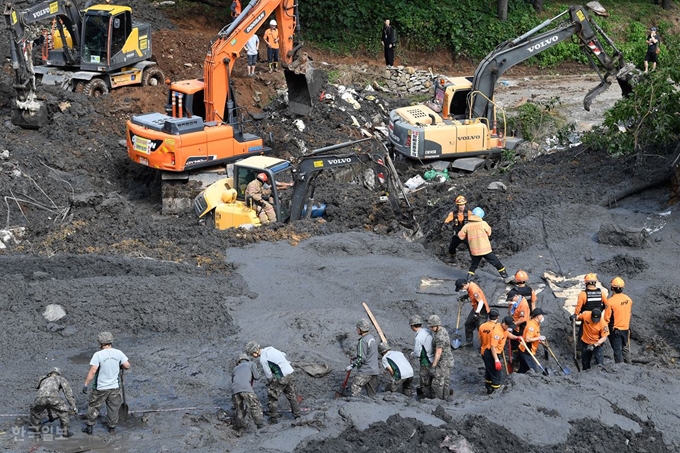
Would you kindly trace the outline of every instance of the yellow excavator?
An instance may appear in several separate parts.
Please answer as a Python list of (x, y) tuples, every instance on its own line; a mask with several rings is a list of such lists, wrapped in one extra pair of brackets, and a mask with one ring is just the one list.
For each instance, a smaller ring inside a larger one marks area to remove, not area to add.
[[(17, 9), (14, 3), (5, 3), (4, 14), (10, 41), (11, 62), (15, 75), (14, 87), (17, 95), (12, 104), (12, 123), (25, 128), (37, 128), (49, 123), (49, 113), (44, 103), (39, 100), (36, 93), (36, 80), (46, 85), (59, 85), (68, 90), (80, 92), (93, 96), (101, 96), (114, 88), (130, 85), (158, 85), (164, 83), (164, 75), (152, 57), (152, 44), (150, 24), (134, 22), (131, 7), (105, 3), (92, 5), (80, 11), (71, 0), (54, 0), (34, 4), (25, 9)], [(40, 64), (34, 66), (36, 48), (40, 50)]]

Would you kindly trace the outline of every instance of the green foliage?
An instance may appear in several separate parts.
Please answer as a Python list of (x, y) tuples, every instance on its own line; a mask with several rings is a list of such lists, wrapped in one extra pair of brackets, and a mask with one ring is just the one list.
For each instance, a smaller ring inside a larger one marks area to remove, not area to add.
[(516, 116), (508, 117), (508, 129), (519, 131), (524, 139), (530, 141), (539, 142), (548, 137), (556, 136), (560, 143), (566, 143), (569, 134), (573, 132), (575, 128), (574, 123), (569, 123), (566, 119), (558, 110), (562, 104), (559, 97), (554, 97), (549, 100), (544, 102), (528, 102), (520, 106)]

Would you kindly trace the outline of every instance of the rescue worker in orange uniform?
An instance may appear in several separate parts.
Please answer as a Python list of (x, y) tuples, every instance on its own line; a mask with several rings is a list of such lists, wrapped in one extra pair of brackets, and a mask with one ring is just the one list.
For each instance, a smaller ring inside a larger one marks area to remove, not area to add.
[[(598, 280), (596, 274), (592, 273), (584, 275), (585, 289), (579, 293), (574, 313), (577, 317), (581, 313), (587, 311), (591, 311), (597, 308), (604, 311), (606, 305), (607, 299), (600, 288), (597, 287)], [(582, 323), (579, 327), (578, 333), (579, 343), (583, 333)]]
[(462, 243), (467, 245), (467, 241), (459, 238), (458, 233), (463, 226), (468, 223), (469, 216), (473, 213), (467, 208), (467, 201), (464, 195), (460, 195), (456, 197), (455, 202), (457, 208), (455, 212), (450, 212), (444, 222), (445, 225), (453, 222), (453, 234), (448, 249), (448, 253), (453, 256), (456, 252), (457, 247)]
[(230, 12), (232, 19), (232, 21), (238, 17), (241, 13), (242, 9), (240, 0), (233, 0), (230, 7)]
[(269, 69), (270, 74), (273, 71), (278, 71), (279, 51), (279, 33), (277, 27), (277, 22), (273, 18), (270, 22), (270, 28), (265, 31), (263, 38), (267, 46), (267, 53)]
[(620, 277), (616, 277), (610, 282), (610, 287), (613, 294), (607, 301), (604, 316), (604, 320), (608, 327), (610, 332), (609, 339), (614, 355), (615, 363), (631, 363), (630, 352), (630, 322), (633, 302), (623, 291), (625, 284), (624, 280)]
[[(512, 332), (517, 337), (522, 336), (527, 322), (529, 321), (531, 312), (527, 300), (514, 289), (508, 292), (506, 300), (509, 302), (508, 309), (509, 316), (512, 316), (515, 326)], [(513, 363), (517, 366), (519, 363), (519, 340), (512, 340), (510, 343)]]
[(530, 310), (533, 310), (537, 300), (536, 294), (534, 290), (527, 284), (529, 278), (527, 273), (523, 270), (518, 270), (515, 275), (515, 285), (514, 289), (521, 295), (526, 298), (529, 305)]
[(485, 213), (482, 208), (476, 207), (468, 218), (468, 223), (463, 226), (457, 236), (462, 240), (467, 240), (471, 257), (471, 263), (468, 272), (467, 281), (471, 280), (474, 276), (476, 270), (483, 259), (496, 268), (506, 284), (512, 281), (512, 277), (509, 277), (504, 266), (494, 253), (493, 253), (489, 238), (491, 234), (491, 227), (483, 219)]
[(602, 346), (609, 335), (609, 329), (607, 324), (602, 317), (601, 309), (597, 308), (591, 311), (585, 311), (577, 315), (571, 315), (571, 317), (582, 321), (583, 333), (581, 339), (581, 350), (582, 368), (584, 371), (591, 368), (591, 361), (593, 357), (596, 364), (603, 364), (603, 353)]
[(536, 372), (540, 372), (538, 365), (527, 349), (525, 348), (525, 344), (527, 345), (531, 352), (535, 357), (537, 353), (539, 343), (545, 342), (545, 336), (541, 335), (540, 324), (545, 320), (544, 311), (540, 308), (535, 308), (531, 314), (531, 319), (525, 323), (526, 325), (522, 335), (524, 342), (519, 344), (520, 356), (520, 362), (519, 373), (526, 373), (530, 369)]
[(268, 175), (263, 172), (258, 174), (256, 178), (248, 184), (245, 191), (245, 195), (247, 199), (250, 198), (254, 204), (253, 208), (256, 209), (258, 217), (263, 225), (270, 223), (277, 222), (276, 213), (274, 208), (270, 202), (272, 194), (271, 187), (268, 183)]
[(515, 337), (510, 333), (510, 329), (514, 327), (514, 323), (512, 317), (508, 316), (504, 317), (500, 323), (498, 322), (499, 312), (492, 308), (489, 313), (489, 320), (481, 325), (478, 332), (480, 343), (480, 350), (485, 368), (485, 385), (487, 394), (491, 394), (501, 387), (502, 369), (500, 359), (508, 337)]
[(479, 328), (479, 326), (488, 320), (489, 306), (484, 293), (480, 287), (475, 282), (468, 282), (464, 279), (459, 279), (455, 281), (457, 291), (466, 290), (465, 294), (461, 296), (460, 301), (469, 300), (472, 306), (472, 308), (465, 322), (465, 344), (462, 346), (472, 346), (474, 330)]

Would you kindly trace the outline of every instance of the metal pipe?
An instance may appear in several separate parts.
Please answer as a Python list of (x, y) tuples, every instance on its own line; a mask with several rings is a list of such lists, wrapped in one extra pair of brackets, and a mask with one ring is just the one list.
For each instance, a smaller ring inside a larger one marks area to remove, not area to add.
[(512, 42), (513, 46), (520, 42), (542, 29), (546, 27), (562, 16), (568, 13), (570, 11), (565, 11), (551, 19), (549, 19), (540, 24), (519, 37), (514, 39)]

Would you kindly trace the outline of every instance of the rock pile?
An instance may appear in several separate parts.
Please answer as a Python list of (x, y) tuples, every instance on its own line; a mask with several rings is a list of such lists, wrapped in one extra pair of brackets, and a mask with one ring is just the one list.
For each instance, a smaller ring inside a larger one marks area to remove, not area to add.
[(415, 93), (428, 92), (432, 86), (432, 79), (436, 76), (430, 71), (418, 70), (410, 66), (397, 66), (395, 67), (387, 67), (382, 76), (386, 86), (391, 92)]

